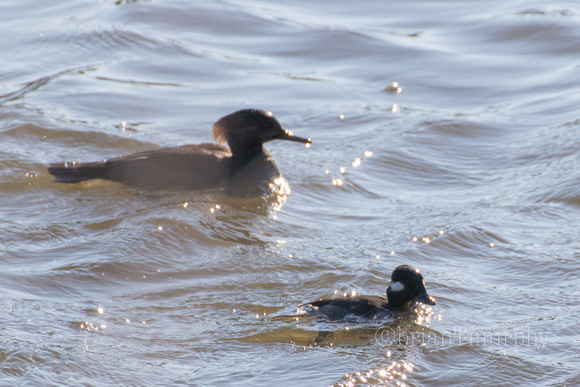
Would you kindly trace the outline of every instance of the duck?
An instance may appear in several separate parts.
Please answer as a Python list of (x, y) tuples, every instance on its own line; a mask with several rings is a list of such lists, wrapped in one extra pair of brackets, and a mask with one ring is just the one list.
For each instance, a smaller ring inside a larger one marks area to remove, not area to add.
[(205, 190), (220, 189), (228, 193), (263, 192), (270, 188), (270, 183), (282, 175), (272, 155), (264, 148), (263, 144), (273, 140), (282, 140), (302, 143), (308, 146), (312, 143), (311, 139), (295, 136), (290, 130), (285, 130), (271, 112), (258, 109), (242, 109), (222, 117), (213, 125), (212, 136), (217, 143), (205, 143), (163, 148), (141, 152), (95, 162), (63, 162), (50, 164), (47, 171), (53, 175), (56, 182), (63, 183), (77, 183), (94, 179), (103, 179), (121, 183), (132, 187), (155, 190), (170, 189)]
[(386, 297), (381, 295), (358, 295), (351, 297), (342, 297), (322, 299), (299, 305), (299, 312), (311, 316), (325, 316), (331, 320), (342, 320), (352, 317), (367, 319), (374, 319), (384, 317), (409, 310), (414, 304), (419, 303), (427, 305), (436, 305), (435, 299), (428, 295), (425, 285), (425, 280), (419, 270), (407, 265), (400, 265), (393, 270), (390, 284), (386, 291)]

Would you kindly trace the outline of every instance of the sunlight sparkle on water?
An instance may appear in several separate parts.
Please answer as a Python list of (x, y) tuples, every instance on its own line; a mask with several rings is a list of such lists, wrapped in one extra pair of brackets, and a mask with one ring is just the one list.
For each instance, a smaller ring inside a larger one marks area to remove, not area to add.
[[(351, 374), (346, 374), (344, 377), (344, 381), (337, 383), (338, 386), (347, 386), (352, 387), (362, 385), (406, 385), (405, 381), (410, 373), (414, 371), (414, 364), (407, 361), (392, 361), (389, 365), (378, 369), (371, 369), (367, 371), (361, 371)], [(388, 357), (390, 356), (390, 352), (388, 352)]]
[(398, 82), (393, 82), (392, 85), (387, 86), (384, 91), (391, 93), (396, 93), (398, 94), (402, 92), (402, 88), (399, 86)]
[(96, 331), (103, 330), (107, 329), (107, 328), (106, 324), (104, 324), (96, 325), (90, 322), (86, 321), (84, 322), (86, 323), (81, 323), (80, 326), (81, 329), (88, 331)]
[(417, 317), (414, 322), (418, 325), (428, 326), (431, 322), (432, 318), (437, 318), (431, 306), (422, 304), (420, 304), (416, 307), (415, 312), (417, 313)]
[(361, 165), (361, 159), (357, 157), (357, 159), (356, 157), (352, 163), (352, 166), (356, 168), (357, 167)]
[(394, 113), (398, 113), (400, 111), (400, 107), (398, 105), (394, 104), (392, 107), (391, 111)]
[(369, 158), (370, 157), (374, 154), (373, 153), (372, 151), (365, 151), (364, 153), (365, 157)]
[(280, 211), (286, 202), (291, 191), (290, 187), (286, 179), (280, 177), (277, 178), (271, 183), (269, 185), (271, 192), (271, 194), (275, 195), (274, 198), (275, 199), (271, 204), (271, 211), (269, 215), (274, 220), (278, 219), (276, 213)]
[(97, 308), (98, 315), (99, 314), (103, 314), (104, 312), (104, 308), (100, 306)]
[(336, 186), (342, 186), (343, 184), (343, 180), (339, 179), (333, 179), (332, 182), (333, 185)]
[(339, 167), (339, 169), (340, 173), (344, 174), (346, 172), (346, 168), (344, 167)]

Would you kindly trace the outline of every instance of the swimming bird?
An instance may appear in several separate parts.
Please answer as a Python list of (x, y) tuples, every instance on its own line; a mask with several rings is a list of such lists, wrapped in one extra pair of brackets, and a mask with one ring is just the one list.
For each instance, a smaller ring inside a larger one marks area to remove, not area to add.
[(54, 176), (56, 182), (75, 183), (98, 178), (122, 183), (129, 186), (148, 189), (164, 189), (171, 188), (196, 190), (223, 189), (229, 193), (253, 192), (257, 189), (264, 191), (273, 180), (281, 176), (279, 169), (272, 155), (263, 147), (264, 143), (273, 140), (284, 140), (310, 144), (312, 140), (295, 136), (289, 131), (284, 129), (271, 112), (257, 109), (243, 109), (222, 117), (213, 125), (212, 136), (218, 144), (209, 143), (179, 146), (141, 152), (97, 162), (65, 162), (50, 164), (47, 170)]
[[(402, 265), (395, 268), (391, 276), (391, 282), (386, 291), (386, 297), (382, 296), (376, 296), (362, 295), (350, 297), (341, 297), (330, 299), (323, 299), (303, 304), (299, 306), (307, 315), (324, 315), (333, 320), (341, 320), (351, 316), (361, 317), (371, 319), (386, 316), (395, 312), (400, 312), (408, 310), (411, 306), (417, 302), (429, 305), (435, 305), (435, 301), (433, 297), (429, 296), (425, 287), (425, 282), (423, 277), (418, 270), (408, 265)], [(303, 309), (305, 307), (309, 309)]]

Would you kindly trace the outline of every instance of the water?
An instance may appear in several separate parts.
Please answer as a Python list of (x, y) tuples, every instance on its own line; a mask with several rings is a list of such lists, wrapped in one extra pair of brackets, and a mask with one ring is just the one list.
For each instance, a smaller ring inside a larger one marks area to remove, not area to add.
[[(580, 193), (580, 8), (576, 2), (509, 1), (385, 2), (164, 1), (62, 1), (50, 4), (32, 1), (0, 4), (0, 193), (0, 356), (1, 385), (443, 385), (575, 385), (580, 383), (578, 280)], [(246, 106), (271, 110), (284, 126), (315, 142), (310, 149), (291, 143), (267, 143), (292, 191), (288, 196), (242, 199), (192, 192), (144, 192), (106, 181), (67, 185), (53, 183), (45, 164), (67, 160), (96, 160), (159, 147), (211, 141), (210, 127), (219, 117)], [(383, 294), (392, 269), (401, 263), (419, 267), (438, 305), (381, 322), (334, 322), (288, 318), (299, 304), (338, 293)]]

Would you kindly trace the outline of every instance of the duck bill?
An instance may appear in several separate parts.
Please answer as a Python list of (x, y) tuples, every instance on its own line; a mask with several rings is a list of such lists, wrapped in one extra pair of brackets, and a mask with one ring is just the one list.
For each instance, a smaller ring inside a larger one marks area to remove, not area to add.
[(279, 137), (276, 139), (303, 143), (306, 144), (312, 144), (312, 142), (310, 138), (308, 138), (308, 139), (296, 136), (290, 131), (289, 130), (285, 130), (283, 134)]
[(430, 296), (425, 292), (426, 293), (421, 294), (414, 298), (414, 301), (419, 302), (426, 305), (436, 305), (436, 303), (434, 298)]

